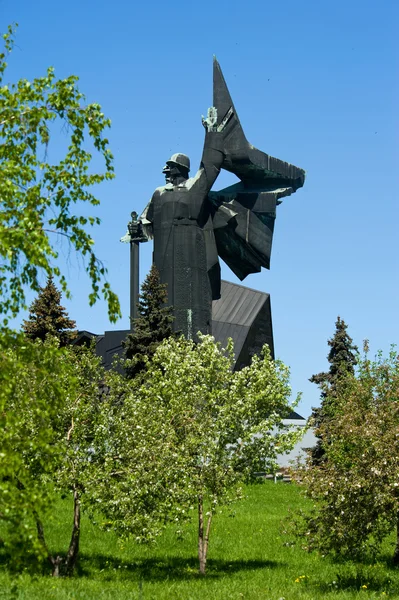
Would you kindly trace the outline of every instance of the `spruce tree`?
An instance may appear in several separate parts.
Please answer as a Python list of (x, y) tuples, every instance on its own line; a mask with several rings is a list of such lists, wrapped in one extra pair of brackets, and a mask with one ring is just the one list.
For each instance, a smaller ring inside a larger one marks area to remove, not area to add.
[[(354, 374), (354, 368), (357, 363), (357, 355), (358, 349), (353, 343), (352, 339), (347, 332), (347, 324), (338, 316), (335, 324), (336, 328), (334, 335), (328, 342), (330, 349), (327, 359), (330, 364), (330, 368), (328, 372), (323, 372), (313, 375), (309, 381), (318, 385), (321, 389), (321, 405), (317, 408), (313, 408), (312, 417), (316, 432), (316, 437), (322, 423), (326, 424), (330, 418), (334, 415), (334, 397), (336, 393), (336, 387), (339, 381), (347, 374)], [(321, 464), (325, 453), (323, 445), (329, 441), (319, 436), (316, 446), (312, 449), (312, 460), (314, 464)]]
[(172, 325), (173, 321), (172, 307), (166, 305), (167, 299), (167, 294), (166, 285), (161, 283), (159, 273), (153, 264), (151, 269), (142, 285), (138, 306), (139, 317), (133, 320), (133, 331), (127, 337), (123, 344), (125, 351), (125, 357), (128, 359), (133, 359), (131, 363), (125, 365), (126, 378), (132, 378), (144, 368), (144, 356), (151, 358), (154, 354), (157, 347), (163, 340), (173, 334), (173, 329)]
[(40, 339), (44, 341), (48, 333), (49, 334), (58, 338), (61, 346), (65, 346), (71, 342), (76, 336), (76, 331), (71, 331), (76, 328), (76, 322), (70, 319), (66, 310), (60, 303), (61, 299), (61, 292), (55, 285), (52, 276), (49, 276), (45, 287), (41, 287), (38, 296), (31, 305), (29, 309), (29, 319), (23, 321), (22, 329), (27, 337), (31, 339)]

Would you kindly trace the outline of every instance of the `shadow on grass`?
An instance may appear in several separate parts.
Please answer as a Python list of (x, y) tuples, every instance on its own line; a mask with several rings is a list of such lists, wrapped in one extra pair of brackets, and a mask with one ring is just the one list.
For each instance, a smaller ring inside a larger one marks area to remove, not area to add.
[[(196, 577), (202, 578), (198, 572), (198, 560), (191, 556), (184, 557), (170, 556), (166, 558), (148, 558), (131, 562), (122, 560), (105, 555), (91, 554), (92, 555), (82, 554), (79, 563), (76, 574), (81, 577), (95, 577), (99, 572), (104, 573), (103, 578), (111, 579), (120, 577), (146, 581), (175, 580), (187, 580)], [(235, 560), (229, 561), (214, 559), (208, 559), (206, 578), (217, 578), (243, 571), (250, 571), (265, 568), (269, 569), (281, 567), (285, 565), (276, 561), (250, 560)], [(116, 576), (115, 571), (121, 573)]]
[[(170, 556), (166, 558), (154, 557), (131, 561), (104, 554), (94, 554), (80, 553), (78, 563), (75, 572), (75, 576), (93, 579), (99, 576), (104, 580), (123, 579), (142, 581), (179, 580), (188, 580), (197, 577), (202, 578), (198, 571), (199, 567), (197, 558), (192, 556)], [(242, 571), (252, 571), (265, 568), (269, 569), (287, 566), (282, 562), (252, 559), (248, 560), (232, 560), (208, 559), (206, 578), (217, 578), (227, 576)], [(25, 556), (23, 561), (16, 561), (14, 556), (3, 548), (0, 551), (0, 568), (13, 572), (18, 572), (23, 569), (33, 575), (51, 575), (51, 569), (47, 561), (40, 562), (34, 557)]]
[(322, 582), (317, 585), (318, 589), (325, 593), (341, 591), (354, 591), (383, 592), (387, 593), (391, 596), (399, 593), (399, 569), (393, 565), (392, 558), (386, 557), (386, 560), (368, 564), (352, 561), (345, 564), (337, 562), (337, 571), (333, 580), (329, 582)]

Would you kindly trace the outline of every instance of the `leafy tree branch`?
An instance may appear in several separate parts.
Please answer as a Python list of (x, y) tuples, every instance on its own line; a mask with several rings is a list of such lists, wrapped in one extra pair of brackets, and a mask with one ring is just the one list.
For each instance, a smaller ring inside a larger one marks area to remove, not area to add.
[[(59, 253), (49, 235), (56, 233), (67, 238), (69, 243), (83, 258), (92, 286), (89, 301), (92, 305), (102, 296), (107, 301), (109, 318), (114, 322), (120, 315), (119, 302), (106, 279), (106, 270), (95, 254), (93, 237), (85, 227), (99, 224), (99, 217), (81, 215), (77, 207), (83, 204), (97, 206), (100, 202), (91, 191), (91, 187), (114, 177), (113, 158), (105, 133), (111, 123), (97, 103), (86, 104), (84, 96), (78, 89), (78, 78), (74, 75), (58, 81), (51, 66), (47, 74), (32, 81), (22, 79), (8, 86), (4, 81), (7, 64), (6, 57), (13, 49), (15, 28), (10, 27), (3, 36), (4, 50), (0, 55), (0, 255), (0, 312), (7, 323), (9, 316), (15, 316), (25, 304), (25, 291), (27, 287), (39, 291), (39, 278), (42, 273), (58, 278), (63, 291), (70, 296), (66, 279), (57, 264)], [(66, 155), (57, 163), (50, 162), (48, 149), (54, 136), (54, 126), (58, 121), (63, 124), (67, 143)], [(88, 141), (104, 161), (104, 172), (94, 172), (90, 169), (92, 154), (88, 148)]]

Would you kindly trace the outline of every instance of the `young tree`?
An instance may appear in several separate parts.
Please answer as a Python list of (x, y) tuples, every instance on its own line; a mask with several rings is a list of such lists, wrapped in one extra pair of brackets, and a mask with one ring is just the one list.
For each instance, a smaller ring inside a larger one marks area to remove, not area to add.
[(240, 497), (242, 483), (250, 478), (256, 471), (273, 468), (277, 454), (290, 450), (301, 434), (282, 427), (282, 419), (293, 409), (289, 404), (288, 369), (278, 361), (272, 361), (266, 346), (261, 357), (253, 357), (251, 365), (238, 372), (233, 372), (233, 348), (231, 342), (226, 351), (222, 351), (211, 336), (200, 336), (199, 344), (180, 338), (167, 338), (157, 349), (151, 360), (145, 357), (145, 371), (132, 381), (132, 386), (117, 409), (111, 393), (109, 400), (111, 415), (105, 418), (112, 423), (111, 446), (95, 442), (96, 454), (106, 456), (96, 477), (97, 489), (96, 494), (109, 521), (109, 526), (124, 534), (132, 533), (139, 539), (156, 535), (167, 520), (180, 521), (191, 517), (196, 509), (198, 520), (198, 552), (200, 573), (205, 574), (211, 523), (220, 505)]
[(52, 276), (49, 276), (45, 287), (40, 287), (39, 295), (30, 306), (29, 311), (29, 319), (23, 321), (22, 329), (27, 337), (33, 340), (38, 339), (45, 341), (47, 334), (57, 338), (61, 347), (65, 346), (71, 342), (76, 336), (76, 332), (71, 330), (77, 327), (75, 321), (70, 319), (65, 308), (60, 304), (61, 296), (61, 292), (56, 288)]
[(125, 372), (127, 377), (131, 378), (144, 369), (146, 363), (144, 358), (153, 356), (158, 345), (165, 339), (173, 334), (173, 330), (172, 326), (173, 320), (172, 307), (166, 305), (167, 297), (166, 285), (161, 284), (158, 270), (153, 264), (143, 284), (138, 305), (139, 317), (133, 321), (134, 327), (133, 332), (128, 335), (124, 344), (125, 352), (125, 356), (128, 360), (125, 364)]
[(310, 381), (317, 384), (321, 389), (321, 406), (317, 408), (313, 408), (312, 419), (318, 439), (316, 446), (312, 449), (312, 457), (315, 464), (319, 464), (325, 458), (325, 446), (328, 441), (328, 427), (323, 427), (323, 435), (321, 432), (321, 424), (326, 425), (335, 412), (335, 404), (336, 388), (340, 380), (348, 374), (353, 374), (355, 366), (357, 362), (357, 355), (358, 349), (353, 343), (352, 338), (348, 335), (346, 323), (338, 316), (337, 320), (335, 324), (336, 328), (334, 335), (328, 342), (330, 349), (327, 359), (330, 364), (330, 368), (328, 372), (322, 372), (311, 377)]
[(299, 526), (299, 531), (305, 538), (306, 549), (320, 549), (324, 554), (329, 552), (351, 557), (357, 557), (377, 551), (383, 538), (393, 530), (397, 529), (397, 542), (393, 557), (395, 564), (399, 564), (399, 363), (396, 352), (392, 351), (388, 359), (383, 359), (380, 354), (375, 362), (370, 361), (366, 353), (358, 365), (357, 376), (349, 373), (337, 381), (334, 393), (335, 411), (327, 423), (320, 424), (321, 435), (328, 434), (329, 444), (325, 446), (326, 460), (320, 465), (309, 464), (297, 474), (308, 498), (312, 498), (313, 510), (304, 516)]
[[(93, 352), (84, 348), (76, 352), (69, 348), (59, 349), (56, 339), (48, 338), (44, 344), (37, 339), (34, 343), (22, 335), (3, 332), (1, 336), (0, 371), (0, 496), (2, 531), (2, 542), (12, 555), (14, 564), (23, 564), (27, 557), (34, 556), (48, 560), (54, 576), (72, 573), (78, 557), (80, 532), (80, 506), (81, 496), (86, 490), (93, 464), (91, 460), (91, 446), (101, 402), (99, 383), (104, 376), (99, 359)], [(74, 502), (71, 539), (66, 554), (52, 554), (47, 546), (45, 534), (47, 517), (54, 511), (54, 504), (60, 493), (67, 494), (72, 492)]]
[[(106, 271), (94, 252), (93, 240), (86, 227), (100, 223), (98, 217), (87, 216), (86, 206), (81, 213), (77, 208), (80, 204), (96, 206), (100, 203), (90, 191), (90, 187), (114, 177), (113, 158), (104, 133), (110, 124), (97, 103), (85, 104), (84, 96), (77, 87), (78, 77), (72, 76), (58, 81), (51, 66), (46, 75), (30, 81), (23, 79), (14, 84), (6, 84), (5, 79), (7, 54), (12, 51), (14, 30), (10, 26), (3, 36), (5, 49), (0, 54), (0, 256), (0, 313), (7, 324), (9, 316), (15, 316), (25, 304), (25, 287), (39, 291), (39, 273), (58, 277), (63, 291), (69, 296), (67, 282), (57, 263), (58, 251), (54, 242), (61, 236), (67, 239), (72, 248), (86, 261), (86, 270), (93, 286), (89, 298), (91, 305), (99, 298), (100, 290), (108, 305), (109, 319), (114, 322), (120, 315), (119, 301), (105, 279)], [(65, 156), (57, 163), (50, 162), (49, 156), (56, 123), (62, 125), (68, 147)], [(92, 172), (90, 145), (105, 161), (105, 172)]]
[(67, 551), (56, 555), (51, 555), (45, 542), (43, 529), (42, 543), (52, 568), (53, 575), (72, 575), (78, 559), (81, 525), (81, 502), (89, 492), (94, 473), (99, 469), (93, 454), (93, 442), (97, 426), (102, 426), (103, 420), (101, 415), (107, 376), (101, 364), (101, 358), (96, 356), (94, 348), (81, 347), (67, 350), (62, 356), (66, 373), (63, 383), (64, 403), (60, 416), (56, 423), (56, 439), (62, 450), (62, 462), (53, 466), (52, 479), (56, 493), (66, 495), (73, 494), (73, 512), (71, 537)]

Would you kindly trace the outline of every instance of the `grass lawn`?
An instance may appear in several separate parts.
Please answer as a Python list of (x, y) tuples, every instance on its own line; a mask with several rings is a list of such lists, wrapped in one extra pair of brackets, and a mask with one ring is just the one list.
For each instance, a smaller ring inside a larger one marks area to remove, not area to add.
[[(79, 567), (73, 579), (55, 579), (48, 576), (23, 574), (11, 576), (7, 570), (7, 557), (1, 556), (0, 575), (0, 599), (71, 600), (102, 599), (127, 600), (173, 599), (196, 600), (262, 599), (267, 600), (378, 598), (399, 598), (399, 570), (390, 567), (390, 558), (393, 548), (393, 540), (387, 540), (378, 563), (372, 565), (347, 563), (338, 564), (314, 554), (310, 555), (295, 547), (284, 545), (285, 539), (281, 532), (281, 522), (290, 508), (295, 511), (304, 504), (296, 487), (290, 484), (268, 482), (246, 487), (246, 499), (234, 506), (237, 513), (232, 517), (227, 510), (215, 517), (208, 556), (207, 575), (203, 577), (198, 576), (196, 527), (194, 522), (182, 539), (178, 539), (173, 528), (169, 528), (156, 545), (144, 546), (120, 541), (114, 534), (100, 532), (83, 518)], [(65, 550), (71, 530), (64, 525), (71, 520), (70, 506), (61, 501), (49, 530), (49, 541), (53, 547)]]

